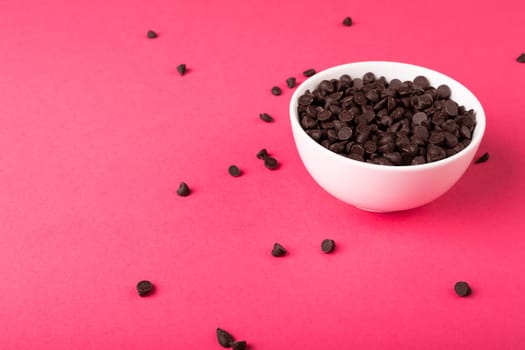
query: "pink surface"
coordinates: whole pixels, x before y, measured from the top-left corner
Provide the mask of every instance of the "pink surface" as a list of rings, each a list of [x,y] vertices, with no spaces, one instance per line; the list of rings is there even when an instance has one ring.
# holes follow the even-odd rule
[[[252,349],[516,349],[525,347],[525,276],[523,272],[525,244],[523,213],[525,139],[523,86],[525,67],[514,60],[524,50],[523,2],[516,0],[486,2],[445,0],[437,3],[401,1],[216,1],[30,1],[0,1],[0,235],[0,275],[3,284],[0,304],[1,349],[219,349],[214,328],[221,327],[250,343]],[[374,59],[402,61],[434,68],[462,82],[480,98],[487,114],[487,133],[480,150],[492,154],[488,163],[473,166],[450,192],[430,205],[404,213],[370,214],[341,203],[320,189],[304,170],[292,140],[287,111],[291,93],[284,80],[312,66],[318,70],[348,62]],[[272,173],[254,155],[265,146],[283,165]],[[151,279],[158,291],[149,298],[138,298],[134,285],[141,279]],[[472,296],[461,300],[452,292],[456,280],[468,280],[474,291]],[[326,236],[335,239],[339,247],[333,255],[322,255],[319,245]],[[276,260],[268,253],[276,240],[289,249],[289,257]],[[183,199],[174,193],[180,181],[186,181],[195,192]],[[236,179],[227,174],[228,165],[236,163],[245,174]],[[267,125],[257,118],[264,111],[274,116],[277,122]],[[282,97],[271,96],[269,89],[276,84],[284,88]],[[175,69],[179,63],[186,63],[190,71],[182,78]],[[149,41],[145,36],[148,29],[158,30],[159,39]],[[346,15],[356,23],[350,28],[340,25]]]

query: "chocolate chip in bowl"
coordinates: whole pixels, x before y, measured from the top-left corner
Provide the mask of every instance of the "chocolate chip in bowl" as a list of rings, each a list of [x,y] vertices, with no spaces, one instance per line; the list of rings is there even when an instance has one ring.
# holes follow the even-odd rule
[[[485,129],[485,115],[480,102],[466,87],[448,76],[426,68],[404,63],[373,61],[352,63],[334,67],[317,73],[299,86],[291,98],[290,111],[293,136],[300,156],[307,170],[318,184],[337,198],[365,210],[383,212],[411,209],[425,204],[439,197],[451,188],[467,169],[477,151]]]

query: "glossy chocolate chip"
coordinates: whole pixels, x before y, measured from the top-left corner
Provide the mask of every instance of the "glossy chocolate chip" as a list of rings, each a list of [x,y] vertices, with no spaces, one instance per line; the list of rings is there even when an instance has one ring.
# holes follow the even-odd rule
[[[345,17],[347,18],[344,18],[342,23],[343,23],[344,26],[352,26],[353,22],[351,18],[349,17]]]
[[[520,63],[525,63],[525,53],[520,54],[517,58],[516,61]]]

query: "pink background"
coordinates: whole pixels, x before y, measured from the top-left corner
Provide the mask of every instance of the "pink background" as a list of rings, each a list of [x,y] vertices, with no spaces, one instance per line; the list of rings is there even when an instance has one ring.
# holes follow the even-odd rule
[[[0,348],[11,349],[219,349],[214,332],[218,326],[251,343],[251,349],[521,349],[525,347],[524,203],[525,112],[525,65],[514,61],[525,48],[524,6],[520,0],[480,1],[287,1],[167,1],[63,1],[0,1],[0,281]],[[302,165],[293,142],[288,119],[288,105],[291,92],[284,80],[312,67],[319,70],[347,62],[380,59],[406,62],[434,68],[461,81],[479,97],[487,113],[487,131],[479,153],[490,151],[490,162],[473,166],[449,193],[427,206],[402,213],[378,214],[363,212],[334,199],[315,184]],[[268,171],[254,155],[264,146],[283,164],[278,171]],[[134,287],[140,279],[151,279],[158,291],[149,298],[139,298]],[[459,299],[452,290],[456,280],[468,280],[474,291],[470,298]],[[320,240],[331,237],[339,244],[333,256],[320,253]],[[289,249],[289,257],[275,260],[269,253],[276,240]],[[195,190],[188,198],[177,197],[174,190],[184,180]],[[236,163],[245,174],[233,179],[226,170]],[[263,111],[275,116],[276,122],[268,125],[257,118]],[[179,63],[186,63],[190,71],[182,78],[175,69]],[[149,41],[145,36],[148,29],[159,31],[159,39]],[[340,22],[346,15],[354,18],[354,27],[344,27]],[[274,84],[284,88],[279,98],[269,93]]]

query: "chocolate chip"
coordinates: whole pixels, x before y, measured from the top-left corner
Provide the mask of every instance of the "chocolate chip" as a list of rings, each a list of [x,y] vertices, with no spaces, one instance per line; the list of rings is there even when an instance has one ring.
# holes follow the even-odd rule
[[[265,167],[271,170],[274,170],[278,168],[279,166],[279,165],[278,161],[274,158],[270,156],[268,156],[264,159],[264,163]]]
[[[296,78],[294,77],[290,77],[286,79],[286,83],[289,88],[294,88],[296,84]]]
[[[241,176],[241,170],[235,165],[230,165],[228,169],[229,174],[234,177],[238,177]]]
[[[373,83],[376,79],[375,74],[372,72],[368,72],[364,74],[362,78],[364,84],[369,84]]]
[[[428,162],[432,162],[440,160],[445,158],[446,154],[445,150],[441,147],[431,144],[430,143],[427,147],[427,160]]]
[[[337,133],[337,136],[339,140],[349,140],[353,133],[352,128],[346,126],[341,128],[340,128]]]
[[[282,94],[282,91],[280,87],[276,86],[274,86],[273,88],[272,86],[271,92],[273,95],[278,96]]]
[[[327,254],[333,252],[335,248],[335,241],[331,239],[324,239],[321,244],[321,248],[322,252],[327,253]]]
[[[476,159],[474,163],[476,164],[483,163],[489,160],[489,153],[487,152],[486,151],[483,155]]]
[[[256,155],[257,158],[260,159],[264,160],[268,157],[268,153],[266,149],[265,150],[264,148],[260,150]]]
[[[430,85],[430,84],[427,78],[423,76],[419,76],[415,77],[413,82],[414,86],[424,89],[428,88]]]
[[[153,285],[150,281],[146,280],[143,280],[138,282],[136,287],[138,292],[139,296],[144,297],[152,293],[153,291]]]
[[[458,107],[457,103],[451,100],[447,100],[445,103],[444,109],[446,113],[450,116],[457,116],[458,114]]]
[[[441,84],[443,85],[438,86],[437,91],[438,98],[445,99],[449,98],[451,94],[451,90],[449,86],[447,85]]]
[[[464,281],[460,281],[455,283],[454,289],[457,295],[461,297],[466,297],[470,295],[472,291],[471,288],[467,282]]]
[[[151,30],[150,29],[147,33],[147,37],[150,39],[154,39],[158,37],[158,35],[155,31]]]
[[[459,142],[457,137],[453,134],[449,132],[444,132],[443,134],[444,136],[446,145],[450,148],[452,148],[456,146]]]
[[[230,343],[232,350],[244,350],[246,349],[247,345],[246,341],[234,341]]]
[[[266,113],[263,113],[259,114],[260,119],[266,122],[272,122],[274,121],[273,117]]]
[[[315,69],[311,68],[312,69],[308,69],[303,72],[303,74],[305,77],[309,77],[313,76],[316,72]]]
[[[525,63],[525,53],[520,54],[517,58],[516,61],[520,63]]]
[[[225,348],[229,348],[231,347],[231,343],[235,341],[232,335],[228,332],[220,328],[216,328],[216,333],[217,339],[220,345]]]
[[[465,125],[464,125],[460,127],[460,132],[463,137],[467,139],[471,139],[472,138],[472,134],[469,128]]]
[[[272,256],[277,257],[281,257],[287,254],[287,252],[285,248],[280,244],[279,243],[275,243],[271,252]]]
[[[353,22],[351,18],[349,17],[345,17],[347,18],[344,18],[343,22],[342,22],[344,26],[352,26]]]
[[[188,71],[187,70],[186,64],[179,64],[176,68],[179,73],[181,76],[186,75],[184,74]]]
[[[377,146],[375,142],[370,140],[368,141],[366,141],[363,146],[365,153],[372,154],[376,152],[377,150]]]
[[[415,157],[414,157],[411,163],[413,165],[418,165],[426,163],[426,161],[425,157],[421,156],[417,156]]]
[[[191,192],[190,188],[188,186],[185,182],[181,182],[176,192],[177,192],[178,195],[183,197],[188,196]]]
[[[412,117],[412,122],[417,125],[420,125],[428,120],[427,114],[423,112],[416,112]]]

